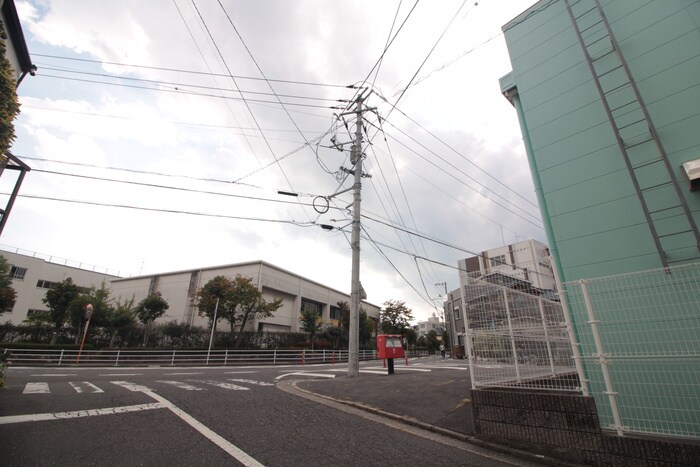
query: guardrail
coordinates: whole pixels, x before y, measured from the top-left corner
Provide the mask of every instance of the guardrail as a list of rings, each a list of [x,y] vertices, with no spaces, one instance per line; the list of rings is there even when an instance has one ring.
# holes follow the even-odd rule
[[[147,366],[153,365],[162,366],[186,366],[193,365],[216,366],[255,365],[262,364],[285,364],[298,365],[348,362],[348,350],[178,350],[83,350],[81,353],[77,350],[17,349],[7,349],[11,353],[7,363],[11,366]],[[377,358],[375,350],[360,350],[359,360],[373,360]],[[428,352],[412,352],[412,356],[418,356]]]

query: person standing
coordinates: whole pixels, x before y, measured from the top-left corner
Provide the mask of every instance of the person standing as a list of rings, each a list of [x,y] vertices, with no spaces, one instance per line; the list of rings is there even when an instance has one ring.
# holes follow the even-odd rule
[[[441,343],[439,347],[441,354],[442,358],[444,359],[446,355],[444,343]]]

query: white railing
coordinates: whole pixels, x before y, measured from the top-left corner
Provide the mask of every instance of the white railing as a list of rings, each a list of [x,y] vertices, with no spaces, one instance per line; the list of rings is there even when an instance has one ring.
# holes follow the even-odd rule
[[[78,350],[18,349],[8,349],[11,354],[7,363],[12,366],[147,366],[153,365],[164,366],[185,366],[189,365],[222,366],[269,364],[291,364],[295,365],[347,363],[348,357],[348,350],[178,350],[84,350],[80,354]],[[360,350],[359,355],[360,360],[376,360],[376,350]]]

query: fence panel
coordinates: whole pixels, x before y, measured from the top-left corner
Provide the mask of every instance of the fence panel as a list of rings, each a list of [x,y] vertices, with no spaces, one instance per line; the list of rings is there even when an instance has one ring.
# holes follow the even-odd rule
[[[595,398],[602,427],[615,428],[620,434],[626,431],[660,435],[700,438],[700,263],[650,271],[592,279],[563,284],[580,344],[582,361],[591,392]]]
[[[265,365],[298,365],[348,363],[348,350],[174,350],[85,350],[81,352],[77,350],[33,349],[10,349],[9,363],[13,366],[31,365],[60,366],[188,366],[222,366]],[[359,360],[363,361],[376,359],[376,350],[359,350]]]
[[[474,387],[524,387],[554,390],[578,391],[579,385],[571,350],[570,339],[560,303],[543,295],[543,291],[526,286],[526,282],[499,274],[491,277],[470,277],[463,288],[463,298],[468,326],[467,331],[467,348]]]

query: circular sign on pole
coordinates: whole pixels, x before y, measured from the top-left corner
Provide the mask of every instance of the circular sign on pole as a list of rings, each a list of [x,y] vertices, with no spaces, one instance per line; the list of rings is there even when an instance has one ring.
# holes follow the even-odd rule
[[[94,310],[93,309],[93,305],[91,304],[87,304],[87,305],[85,308],[85,314],[86,320],[89,320]]]

